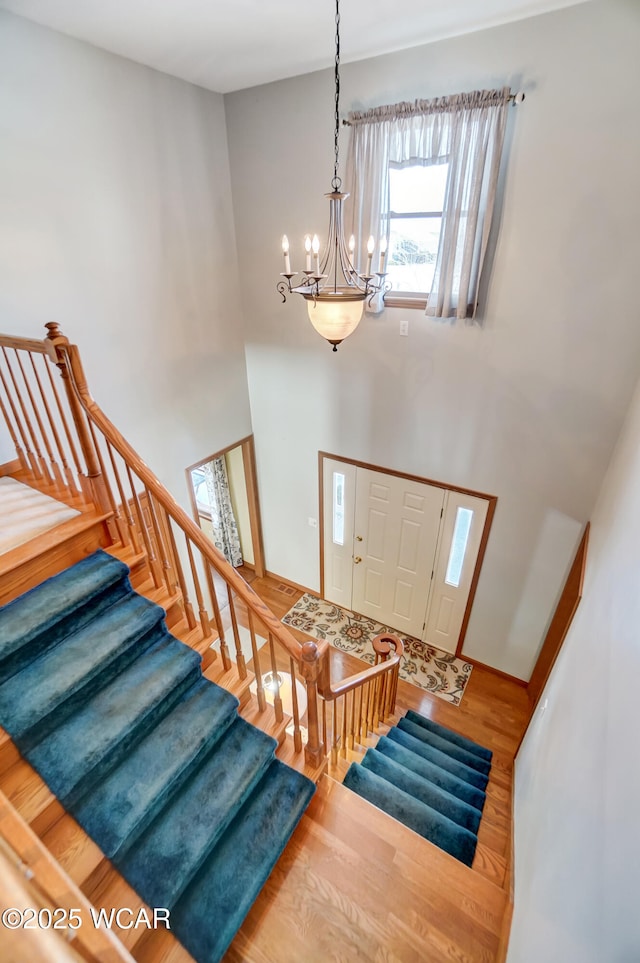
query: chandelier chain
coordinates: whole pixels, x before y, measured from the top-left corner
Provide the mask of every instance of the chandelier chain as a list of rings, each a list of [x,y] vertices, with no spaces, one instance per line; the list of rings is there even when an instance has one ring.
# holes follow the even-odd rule
[[[340,118],[339,108],[340,94],[340,76],[339,72],[340,60],[340,21],[339,0],[336,0],[336,6],[335,23],[336,27],[335,42],[336,46],[335,59],[335,116],[334,149],[335,158],[334,167],[334,175],[331,183],[334,191],[339,191],[341,186],[341,180],[338,175],[339,159],[339,140]]]

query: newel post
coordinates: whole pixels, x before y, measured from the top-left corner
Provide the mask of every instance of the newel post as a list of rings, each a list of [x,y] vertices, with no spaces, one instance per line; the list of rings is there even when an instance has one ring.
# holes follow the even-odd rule
[[[317,646],[313,641],[307,641],[302,646],[301,655],[300,672],[306,684],[307,698],[307,717],[308,737],[305,749],[305,761],[315,767],[320,765],[324,756],[324,747],[321,741],[318,712],[318,679],[320,671],[320,660]]]
[[[111,507],[95,447],[88,428],[86,416],[76,391],[88,394],[86,380],[77,348],[61,332],[56,322],[49,322],[44,326],[49,330],[45,340],[52,342],[55,364],[59,368],[74,425],[86,468],[86,475],[80,474],[80,483],[84,496],[91,501],[103,512],[108,513]]]

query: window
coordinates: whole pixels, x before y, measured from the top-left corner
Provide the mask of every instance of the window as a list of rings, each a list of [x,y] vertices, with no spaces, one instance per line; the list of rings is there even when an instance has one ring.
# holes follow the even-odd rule
[[[456,588],[460,585],[462,570],[474,512],[469,509],[458,506],[445,578],[445,583]]]
[[[389,169],[389,250],[387,269],[392,292],[425,297],[430,291],[434,274],[441,229],[445,190],[449,164],[445,162],[426,164],[420,162],[401,164],[391,163]]]
[[[344,545],[344,529],[345,525],[344,510],[344,498],[345,476],[343,473],[333,472],[333,543],[342,546]]]
[[[494,90],[478,90],[445,97],[380,106],[348,114],[351,131],[347,169],[347,231],[356,238],[356,250],[362,250],[368,236],[382,236],[391,241],[386,260],[388,279],[394,287],[383,297],[374,296],[366,308],[377,314],[387,303],[423,308],[428,317],[466,319],[476,317],[482,276],[489,268],[493,247],[489,243],[500,169],[508,105],[513,98],[508,87]]]
[[[210,519],[213,507],[211,502],[210,493],[206,481],[206,477],[203,468],[196,468],[191,471],[193,486],[195,494],[198,514]]]

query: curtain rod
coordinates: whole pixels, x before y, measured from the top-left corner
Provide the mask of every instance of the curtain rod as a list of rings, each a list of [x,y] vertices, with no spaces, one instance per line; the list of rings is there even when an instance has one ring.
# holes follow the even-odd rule
[[[521,91],[510,95],[507,99],[512,105],[516,106],[521,104],[525,99],[525,93]],[[352,126],[351,122],[346,118],[342,118],[342,126]]]

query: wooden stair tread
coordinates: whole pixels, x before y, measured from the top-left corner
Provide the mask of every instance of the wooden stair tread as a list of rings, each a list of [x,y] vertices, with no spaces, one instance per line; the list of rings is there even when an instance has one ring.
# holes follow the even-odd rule
[[[40,557],[47,551],[108,520],[112,516],[97,511],[93,508],[56,526],[7,552],[0,556],[0,578],[4,577],[10,572],[19,567]]]
[[[147,598],[159,605],[167,612],[175,605],[182,601],[182,592],[178,589],[171,594],[165,585],[156,587],[150,575],[147,579],[136,586],[136,591]]]
[[[305,759],[304,752],[299,753],[295,751],[293,737],[287,732],[283,741],[279,746],[276,754],[281,761],[292,768],[300,772],[317,784],[322,776],[327,770],[327,758],[323,759],[318,766],[313,766],[307,763]]]
[[[151,919],[154,912],[138,895],[135,891],[118,872],[115,868],[109,867],[96,885],[92,886],[84,884],[81,888],[88,900],[95,906],[107,909],[125,907],[131,910],[135,916],[141,909],[145,909]],[[146,931],[143,927],[139,928],[132,927],[128,929],[116,929],[119,938],[123,945],[132,953]]]
[[[32,472],[21,468],[9,473],[15,480],[81,512],[90,512],[96,510],[93,502],[86,498],[82,492],[73,493],[66,487],[61,488],[53,483],[34,478]]]
[[[96,869],[106,858],[100,849],[90,838],[72,816],[65,812],[42,836],[42,841],[52,855],[73,881],[80,887],[89,879]]]
[[[147,560],[147,555],[143,548],[137,553],[132,545],[110,545],[105,550],[110,554],[119,559],[131,569],[133,569]]]
[[[33,825],[38,825],[37,833],[43,832],[61,816],[63,809],[56,797],[49,789],[37,772],[22,758],[5,772],[0,780],[0,789],[26,822]]]
[[[277,721],[272,705],[267,704],[262,712],[259,708],[256,696],[251,693],[251,697],[239,710],[242,718],[257,728],[276,739],[279,747],[284,740],[287,728],[292,720],[285,712],[281,721]]]
[[[225,671],[223,665],[222,660],[219,659],[207,668],[203,673],[206,678],[229,691],[239,699],[241,705],[246,702],[250,695],[250,685],[254,682],[255,676],[248,670],[246,679],[238,679],[237,669],[233,662],[230,669]]]
[[[135,958],[138,963],[194,963],[193,958],[171,933],[164,929],[157,929],[146,932],[135,948]]]

